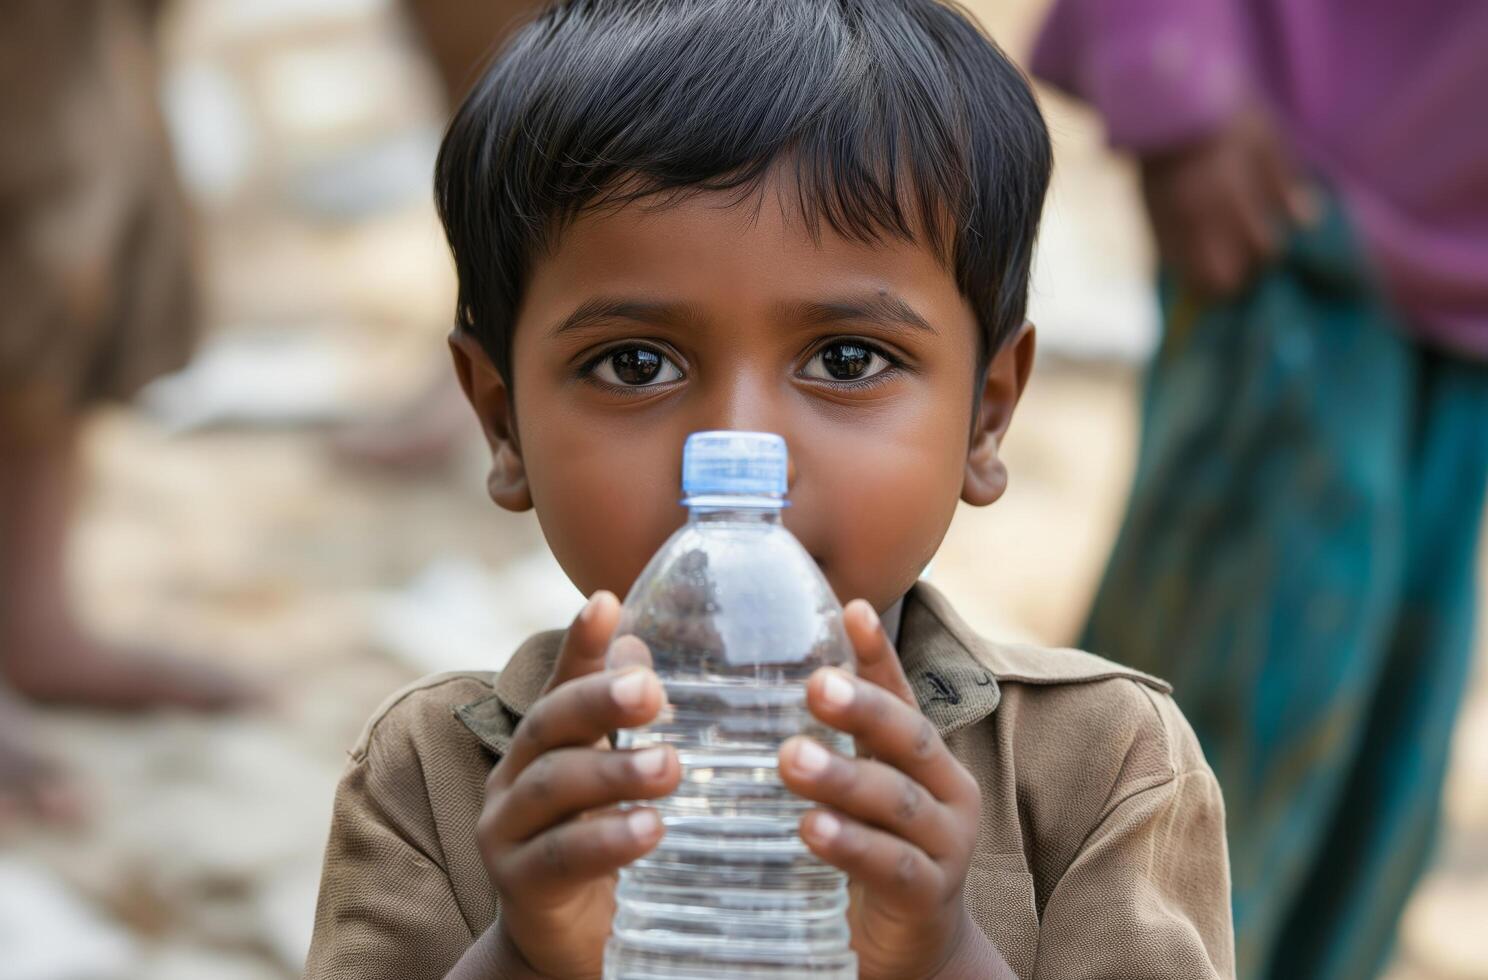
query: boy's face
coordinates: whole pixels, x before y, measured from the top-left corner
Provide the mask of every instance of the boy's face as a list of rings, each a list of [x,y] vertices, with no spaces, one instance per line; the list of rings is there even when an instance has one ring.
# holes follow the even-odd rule
[[[929,248],[892,239],[871,246],[840,237],[824,226],[817,241],[769,185],[760,201],[731,206],[725,196],[701,195],[672,206],[635,206],[579,217],[533,266],[511,343],[515,397],[509,407],[506,386],[472,337],[454,337],[457,370],[494,448],[490,494],[508,509],[535,508],[547,540],[567,575],[586,595],[603,588],[624,596],[650,557],[687,516],[679,501],[682,445],[691,432],[713,429],[769,431],[786,438],[792,464],[786,524],[819,564],[841,601],[862,597],[884,611],[911,586],[943,538],[959,498],[980,506],[998,499],[1007,481],[997,448],[1031,368],[1034,341],[1029,327],[995,354],[980,393],[976,386],[979,326],[950,273]]]

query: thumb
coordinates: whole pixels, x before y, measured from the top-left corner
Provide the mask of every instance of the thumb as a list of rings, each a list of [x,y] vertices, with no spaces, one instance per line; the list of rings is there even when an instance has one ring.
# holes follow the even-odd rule
[[[855,652],[857,673],[860,678],[875,684],[915,708],[918,703],[903,670],[899,657],[886,633],[876,612],[867,600],[857,599],[849,603],[844,611],[844,626]]]
[[[1321,218],[1321,203],[1318,194],[1305,178],[1288,148],[1273,128],[1267,131],[1257,148],[1259,176],[1264,189],[1293,223],[1304,228],[1316,227]]]
[[[551,675],[543,690],[544,694],[573,679],[603,670],[606,651],[619,619],[620,603],[613,593],[601,589],[593,594],[568,629]]]

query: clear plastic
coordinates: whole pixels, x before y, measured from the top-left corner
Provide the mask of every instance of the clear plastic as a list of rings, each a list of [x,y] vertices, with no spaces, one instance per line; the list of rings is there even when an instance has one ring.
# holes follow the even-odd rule
[[[668,705],[649,727],[618,732],[622,749],[668,743],[677,749],[684,776],[676,792],[656,804],[667,830],[656,850],[620,872],[614,928],[605,952],[605,980],[702,980],[706,978],[855,978],[856,965],[846,920],[847,897],[845,875],[812,856],[799,837],[799,819],[810,805],[784,788],[777,772],[778,747],[789,736],[808,733],[844,755],[852,752],[851,739],[815,721],[804,705],[804,682],[824,664],[852,670],[852,653],[842,625],[842,610],[816,564],[781,522],[779,496],[723,497],[693,497],[690,519],[652,559],[627,598],[611,652],[612,667],[648,658],[666,688]],[[643,640],[645,647],[623,639],[629,634]]]

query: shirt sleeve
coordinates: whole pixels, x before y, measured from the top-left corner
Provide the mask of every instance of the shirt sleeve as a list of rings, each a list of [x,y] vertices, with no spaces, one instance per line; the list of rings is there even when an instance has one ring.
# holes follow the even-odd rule
[[[1221,793],[1212,773],[1202,765],[1160,783],[1133,790],[1113,805],[1089,836],[1051,893],[1041,923],[1034,980],[1077,980],[1118,977],[1134,980],[1232,980],[1234,974],[1228,864]]]
[[[310,950],[305,973],[306,980],[441,980],[475,939],[459,907],[450,880],[428,845],[419,841],[427,835],[405,814],[394,814],[380,804],[371,784],[369,759],[352,760],[337,789]]]
[[[1111,143],[1138,152],[1161,150],[1204,136],[1241,108],[1250,91],[1241,19],[1234,0],[1058,0],[1038,37],[1030,66],[1035,76],[1092,104],[1104,119]]]

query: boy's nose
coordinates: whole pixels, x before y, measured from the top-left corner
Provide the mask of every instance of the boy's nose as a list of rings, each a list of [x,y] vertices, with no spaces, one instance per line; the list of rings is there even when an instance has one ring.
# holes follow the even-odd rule
[[[711,423],[708,428],[722,430],[764,432],[779,435],[786,441],[788,458],[787,491],[793,490],[797,481],[799,447],[788,424],[786,404],[768,371],[763,378],[751,371],[741,371],[725,389],[714,391],[703,417]]]

